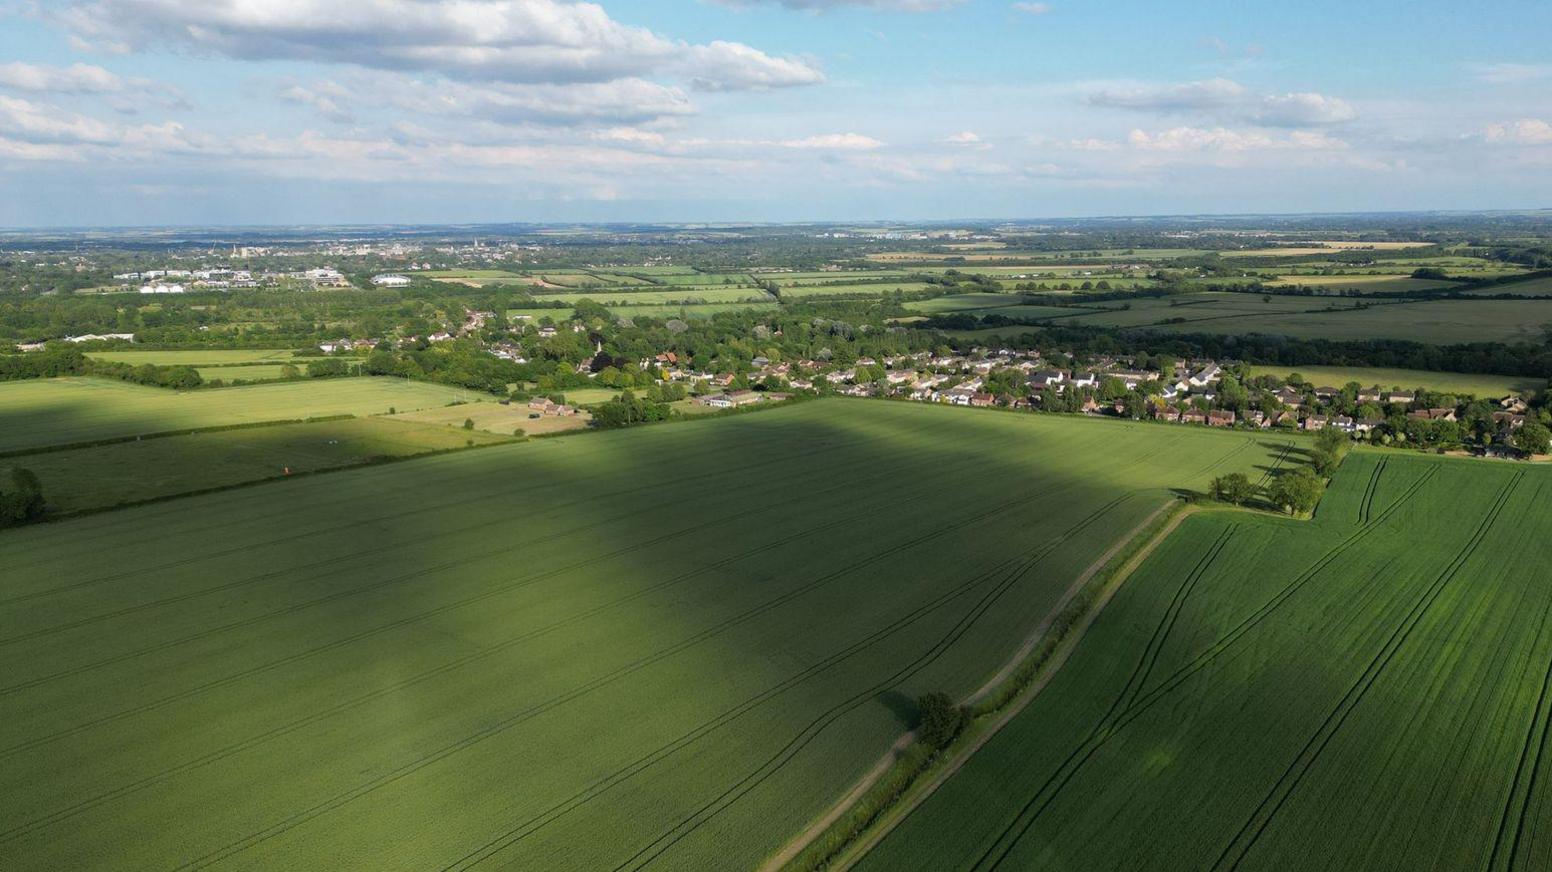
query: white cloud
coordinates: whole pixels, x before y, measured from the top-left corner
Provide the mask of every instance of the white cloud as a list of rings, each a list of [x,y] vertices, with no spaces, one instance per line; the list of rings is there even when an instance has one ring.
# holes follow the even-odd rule
[[[77,63],[64,67],[33,64],[16,61],[0,65],[0,87],[31,92],[77,94],[98,94],[119,92],[125,88],[125,81],[115,74],[99,66]]]
[[[53,14],[81,42],[115,50],[171,45],[243,59],[317,61],[400,71],[435,71],[461,78],[530,83],[598,82],[653,74],[684,75],[706,87],[722,89],[808,85],[824,80],[817,68],[802,59],[774,57],[743,44],[723,42],[695,45],[662,37],[648,29],[619,23],[598,4],[557,0],[369,0],[348,4],[323,0],[74,0]]]
[[[1253,117],[1260,123],[1272,126],[1300,126],[1334,124],[1351,120],[1357,117],[1357,111],[1343,99],[1307,92],[1265,96],[1262,100],[1260,107]]]
[[[1027,0],[1021,0],[1012,4],[1012,10],[1034,16],[1044,15],[1052,11],[1052,7],[1049,3],[1041,2],[1027,2]]]
[[[1552,64],[1530,64],[1501,62],[1496,63],[1469,64],[1467,68],[1472,69],[1477,80],[1493,84],[1512,84],[1538,81],[1552,78]]]
[[[1238,83],[1224,78],[1209,79],[1166,86],[1152,86],[1099,91],[1089,95],[1089,104],[1101,107],[1163,112],[1196,111],[1234,105],[1244,99],[1248,90]]]
[[[881,148],[885,143],[868,136],[848,132],[846,133],[817,135],[799,139],[784,140],[779,143],[782,147],[800,149],[819,149],[855,151]]]
[[[1127,139],[1128,146],[1145,151],[1178,152],[1236,152],[1278,150],[1325,150],[1346,148],[1346,142],[1316,132],[1295,131],[1284,137],[1280,137],[1260,131],[1236,130],[1222,127],[1202,128],[1181,126],[1154,133],[1133,129]]]
[[[966,148],[978,150],[987,150],[992,148],[992,144],[986,142],[976,133],[967,130],[952,134],[943,138],[941,142]]]
[[[1552,144],[1552,123],[1539,119],[1526,118],[1507,123],[1492,124],[1485,129],[1483,135],[1489,142],[1525,145],[1545,145]]]

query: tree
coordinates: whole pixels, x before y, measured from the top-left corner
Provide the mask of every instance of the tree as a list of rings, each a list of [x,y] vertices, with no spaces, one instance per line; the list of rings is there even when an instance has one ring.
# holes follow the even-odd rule
[[[1552,442],[1552,431],[1540,423],[1533,421],[1526,421],[1513,436],[1513,443],[1516,448],[1527,455],[1542,454],[1547,453]]]
[[[1274,480],[1269,490],[1269,496],[1272,502],[1284,511],[1294,514],[1307,514],[1313,512],[1324,492],[1325,486],[1323,480],[1307,467],[1302,467],[1295,471],[1286,473]]]
[[[43,515],[46,505],[39,480],[33,472],[24,468],[14,468],[12,472],[12,484],[9,490],[0,491],[0,527],[13,526],[37,519]]]
[[[967,720],[967,712],[956,704],[947,693],[933,692],[920,696],[917,701],[919,716],[918,732],[921,741],[938,750],[947,747],[963,728]]]
[[[467,431],[471,431],[475,428],[475,424],[471,418],[466,418],[463,423],[462,428]]]
[[[1330,475],[1340,464],[1350,450],[1351,444],[1347,434],[1333,427],[1326,427],[1317,432],[1312,459],[1316,470],[1320,475]]]
[[[1211,484],[1211,491],[1213,498],[1218,500],[1236,505],[1243,505],[1253,498],[1257,489],[1244,473],[1235,472],[1214,479]]]

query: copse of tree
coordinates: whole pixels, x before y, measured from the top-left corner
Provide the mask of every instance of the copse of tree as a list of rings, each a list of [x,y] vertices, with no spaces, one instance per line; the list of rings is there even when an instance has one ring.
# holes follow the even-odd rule
[[[14,468],[11,475],[11,487],[0,490],[0,527],[16,526],[40,518],[44,513],[46,504],[40,483],[36,475],[28,469]]]
[[[1526,421],[1513,436],[1513,443],[1515,448],[1527,455],[1546,454],[1552,446],[1552,430],[1537,421]]]
[[[1211,484],[1211,493],[1214,499],[1237,505],[1243,505],[1255,497],[1257,488],[1244,473],[1234,472],[1214,479]]]
[[[1316,471],[1323,476],[1328,476],[1336,470],[1351,449],[1351,441],[1345,433],[1329,426],[1317,432],[1312,457],[1312,461]]]
[[[650,422],[666,420],[670,415],[670,408],[667,403],[653,402],[636,396],[628,389],[615,398],[592,408],[592,418],[594,426],[607,429],[622,428]]]
[[[1325,482],[1308,467],[1300,467],[1299,469],[1282,474],[1275,479],[1270,486],[1268,495],[1271,502],[1283,511],[1297,515],[1308,514],[1314,511],[1325,491]]]
[[[958,736],[968,720],[968,712],[956,704],[948,694],[940,692],[932,692],[923,695],[917,699],[918,717],[918,733],[920,741],[936,749],[944,749]]]
[[[8,354],[0,354],[0,381],[52,377],[85,373],[89,361],[78,348],[66,348],[49,348],[39,352]]]

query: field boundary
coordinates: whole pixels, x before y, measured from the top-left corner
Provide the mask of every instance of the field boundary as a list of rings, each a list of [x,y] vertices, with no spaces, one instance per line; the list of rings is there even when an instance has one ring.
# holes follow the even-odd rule
[[[347,413],[295,419],[280,419],[163,431],[105,438],[72,443],[64,443],[0,452],[0,460],[26,456],[92,448],[145,440],[176,437],[208,433],[310,423],[319,423],[356,419],[356,415]]]
[[[986,682],[961,702],[969,708],[986,707],[981,716],[996,716],[990,723],[968,729],[962,744],[921,767],[906,777],[907,785],[852,837],[833,851],[803,863],[804,855],[863,801],[904,760],[917,738],[915,729],[901,735],[886,752],[837,802],[760,866],[760,872],[774,872],[781,869],[849,868],[886,836],[1008,722],[1033,700],[1067,660],[1099,613],[1145,558],[1197,508],[1171,498],[1118,540],[1083,571],[1004,665]],[[1070,626],[1053,638],[1052,630],[1106,567],[1117,564]],[[932,778],[918,781],[915,777],[932,771]],[[1001,691],[1005,697],[987,705]],[[1042,652],[1041,643],[1050,645]]]

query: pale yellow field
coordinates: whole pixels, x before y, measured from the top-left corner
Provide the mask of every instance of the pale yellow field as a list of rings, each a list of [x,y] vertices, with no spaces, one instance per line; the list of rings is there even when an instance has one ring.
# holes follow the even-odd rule
[[[1359,250],[1371,250],[1380,251],[1427,247],[1435,244],[1426,242],[1398,242],[1316,241],[1307,246],[1295,247],[1278,247],[1229,252],[1223,252],[1224,256],[1250,257],[1301,256],[1330,253],[1334,251]]]
[[[526,435],[539,435],[585,428],[591,417],[585,412],[572,416],[543,415],[539,418],[530,418],[530,411],[525,403],[501,404],[493,402],[480,402],[451,406],[425,409],[394,415],[396,419],[460,428],[465,420],[473,420],[474,429],[504,435],[512,435],[515,429],[521,428]]]

